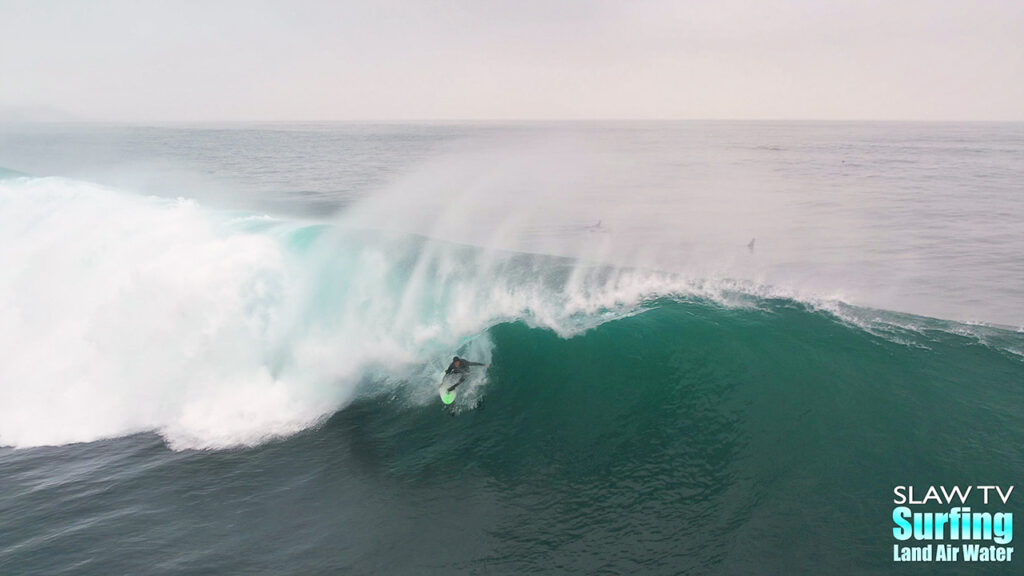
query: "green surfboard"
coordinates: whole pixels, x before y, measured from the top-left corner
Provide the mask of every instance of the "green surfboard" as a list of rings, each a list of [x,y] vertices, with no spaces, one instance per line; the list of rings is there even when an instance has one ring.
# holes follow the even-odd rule
[[[446,374],[442,379],[439,389],[439,393],[444,405],[450,405],[454,400],[456,396],[456,389],[448,390],[451,386],[457,383],[461,375],[457,374]]]
[[[454,390],[448,391],[446,385],[442,385],[439,391],[443,404],[450,405],[454,400],[456,396],[456,391]]]

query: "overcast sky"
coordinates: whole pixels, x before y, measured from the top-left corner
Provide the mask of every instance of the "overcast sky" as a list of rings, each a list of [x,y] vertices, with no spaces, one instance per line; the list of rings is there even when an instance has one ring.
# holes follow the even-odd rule
[[[1024,120],[1024,0],[872,0],[562,1],[558,0],[244,1],[197,2],[0,0],[0,115],[69,115],[78,119],[129,121],[671,118]]]

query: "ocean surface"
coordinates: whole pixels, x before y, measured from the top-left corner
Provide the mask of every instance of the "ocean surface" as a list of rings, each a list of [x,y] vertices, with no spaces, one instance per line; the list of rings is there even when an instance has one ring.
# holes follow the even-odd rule
[[[1024,474],[1024,123],[607,122],[597,123],[269,124],[177,125],[8,124],[0,130],[0,574],[983,574],[1019,573],[1020,563],[893,563],[893,488],[898,485],[1014,485]],[[454,354],[489,364],[462,387],[451,410],[440,405],[437,384]],[[1004,511],[1023,512],[1018,495]]]

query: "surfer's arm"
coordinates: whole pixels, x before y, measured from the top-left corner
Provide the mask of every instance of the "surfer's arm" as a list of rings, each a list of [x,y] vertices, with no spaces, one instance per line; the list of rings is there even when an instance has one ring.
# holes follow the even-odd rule
[[[485,366],[485,364],[484,363],[480,363],[468,361],[465,361],[468,366]]]
[[[450,392],[460,385],[465,381],[466,377],[462,375],[459,379],[459,380],[449,387],[447,389],[448,392]]]

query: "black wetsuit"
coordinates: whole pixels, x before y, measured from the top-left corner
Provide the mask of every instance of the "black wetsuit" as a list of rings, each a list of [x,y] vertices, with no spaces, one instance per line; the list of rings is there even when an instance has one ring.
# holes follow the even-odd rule
[[[464,359],[459,359],[450,364],[445,373],[447,375],[454,374],[458,374],[462,375],[457,382],[447,389],[449,391],[453,390],[458,386],[464,382],[471,366],[484,366],[483,363],[472,362]]]

